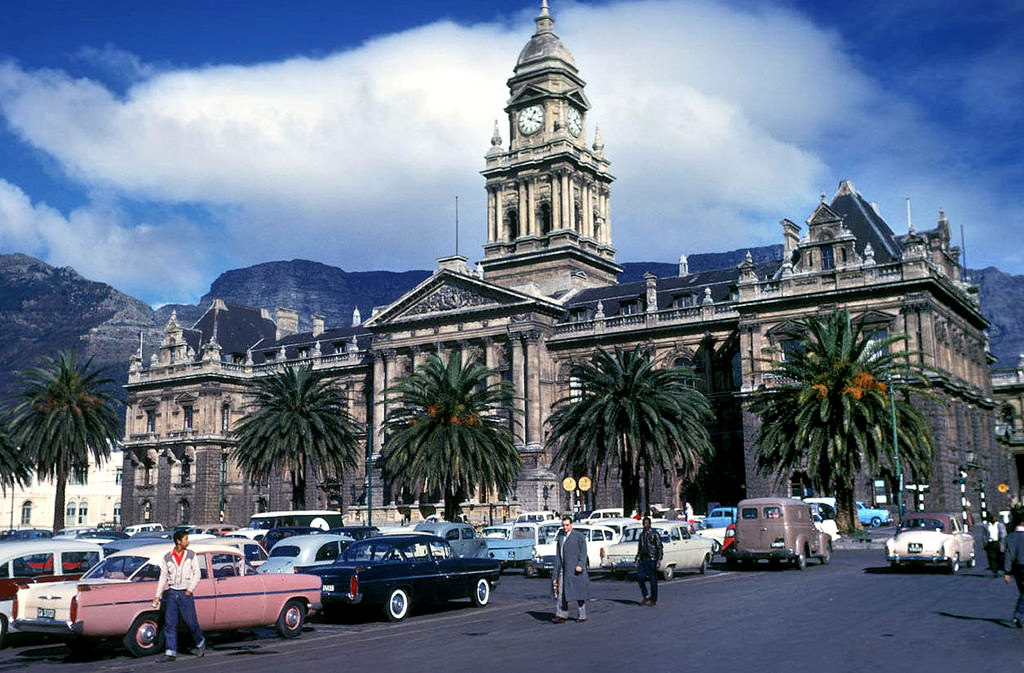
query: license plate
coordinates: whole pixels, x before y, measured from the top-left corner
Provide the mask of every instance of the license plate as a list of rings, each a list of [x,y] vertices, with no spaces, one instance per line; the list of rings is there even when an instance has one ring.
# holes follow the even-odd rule
[[[913,553],[920,553],[922,550],[922,543],[908,543],[908,552]]]
[[[772,548],[782,548],[785,546],[784,542],[772,542],[771,545]]]
[[[333,584],[325,584],[323,585],[322,586],[322,591],[329,592],[334,592],[335,588]]]
[[[42,618],[53,619],[55,616],[55,609],[51,608],[37,608],[37,617]]]

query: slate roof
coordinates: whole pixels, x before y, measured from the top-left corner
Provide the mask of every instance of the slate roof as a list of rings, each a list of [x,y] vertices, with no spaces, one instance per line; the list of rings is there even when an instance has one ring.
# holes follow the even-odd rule
[[[838,215],[842,217],[844,225],[857,239],[855,246],[858,253],[863,257],[866,244],[870,242],[873,249],[875,261],[881,264],[897,261],[902,256],[902,248],[888,224],[856,190],[843,188],[848,183],[844,183],[828,206]]]
[[[273,342],[276,336],[276,326],[272,320],[262,317],[261,309],[235,304],[224,304],[226,310],[218,307],[215,302],[196,322],[191,330],[185,330],[184,335],[186,340],[196,353],[197,358],[200,357],[201,345],[209,342],[212,336],[216,333],[216,340],[224,354],[238,354],[244,356],[247,350],[259,342],[261,347],[268,342]],[[200,342],[194,344],[193,338]]]

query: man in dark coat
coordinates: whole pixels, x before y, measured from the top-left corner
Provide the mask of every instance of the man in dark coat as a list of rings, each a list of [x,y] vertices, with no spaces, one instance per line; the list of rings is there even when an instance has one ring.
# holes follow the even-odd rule
[[[1012,523],[1014,530],[1006,537],[1006,551],[1004,561],[1004,578],[1007,583],[1011,583],[1011,578],[1015,581],[1019,594],[1014,613],[1013,623],[1016,628],[1024,628],[1024,519],[1019,512],[1014,512]]]
[[[562,516],[562,529],[556,538],[556,557],[553,572],[553,591],[556,598],[556,614],[552,621],[559,624],[564,623],[568,615],[569,604],[574,600],[578,605],[578,623],[586,622],[585,602],[589,599],[589,582],[586,540],[580,532],[574,531],[571,517]]]
[[[637,553],[635,559],[635,565],[637,569],[637,578],[642,595],[642,605],[655,606],[658,599],[658,563],[663,559],[663,545],[659,531],[652,529],[651,517],[644,517],[642,523],[643,529],[639,536]],[[647,585],[648,581],[650,585],[650,593],[649,598]]]

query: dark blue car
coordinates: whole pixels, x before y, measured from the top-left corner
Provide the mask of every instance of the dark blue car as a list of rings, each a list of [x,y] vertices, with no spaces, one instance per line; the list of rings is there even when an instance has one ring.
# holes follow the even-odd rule
[[[457,558],[446,540],[432,535],[416,533],[373,537],[352,543],[337,562],[328,566],[296,568],[296,572],[318,575],[322,580],[322,605],[329,611],[356,604],[380,605],[389,621],[401,621],[409,614],[413,604],[441,602],[468,598],[474,606],[481,607],[489,602],[491,590],[499,578],[500,562],[485,558]]]

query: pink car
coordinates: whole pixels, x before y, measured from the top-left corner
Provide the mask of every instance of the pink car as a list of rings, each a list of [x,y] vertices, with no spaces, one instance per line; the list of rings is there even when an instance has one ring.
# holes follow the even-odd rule
[[[77,581],[52,583],[19,588],[13,608],[15,624],[19,630],[66,636],[70,647],[88,646],[88,639],[118,637],[134,656],[145,656],[163,650],[162,616],[159,610],[152,607],[161,558],[172,548],[168,542],[128,549],[111,555]],[[219,631],[274,624],[281,637],[290,638],[300,635],[306,615],[320,609],[321,581],[319,577],[300,574],[257,574],[237,548],[212,542],[195,542],[189,548],[197,554],[203,576],[194,594],[199,623],[204,631]]]

